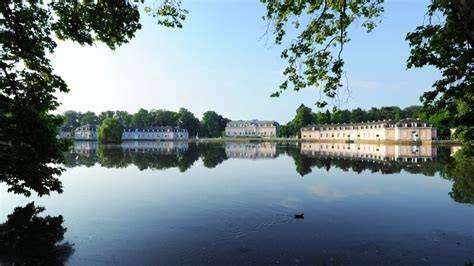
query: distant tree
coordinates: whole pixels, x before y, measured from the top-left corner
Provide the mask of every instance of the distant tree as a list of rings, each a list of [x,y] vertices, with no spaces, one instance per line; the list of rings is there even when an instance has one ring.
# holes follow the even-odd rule
[[[322,119],[323,123],[327,124],[331,123],[331,114],[329,110],[326,110],[325,113],[323,113]]]
[[[65,111],[63,115],[64,117],[64,121],[63,125],[72,129],[74,129],[80,126],[81,124],[82,115],[84,115],[80,112],[73,111],[71,110],[67,110],[69,111]]]
[[[150,126],[151,124],[149,113],[148,111],[144,109],[140,109],[137,113],[133,114],[132,119],[132,126],[137,127],[143,127]]]
[[[397,121],[401,119],[401,112],[400,108],[397,108],[394,116],[394,120],[398,120]]]
[[[402,118],[416,118],[423,117],[423,110],[422,112],[423,107],[421,106],[411,106],[404,108],[402,111]]]
[[[94,112],[88,111],[83,114],[80,122],[82,126],[83,125],[88,124],[92,124],[96,125],[100,124],[100,120],[99,118]]]
[[[293,120],[292,121],[293,124],[298,127],[302,127],[312,123],[312,112],[311,108],[305,106],[305,105],[302,104],[297,108],[296,113],[296,114]]]
[[[193,136],[192,137],[196,136],[199,131],[200,125],[201,127],[199,119],[196,118],[193,113],[184,108],[180,108],[179,112],[178,113],[178,126],[180,127],[188,130],[189,136]]]
[[[98,116],[100,122],[101,122],[108,118],[114,118],[115,114],[115,113],[116,112],[108,110],[110,111],[105,111],[100,113]]]
[[[202,122],[201,120],[201,126],[200,135],[208,137],[218,137],[222,136],[222,133],[225,129],[226,123],[229,122],[229,119],[225,118],[213,111],[208,111],[203,114]]]
[[[303,127],[308,125],[312,123],[313,121],[312,111],[311,108],[305,106],[305,105],[302,104],[297,108],[295,116],[291,122],[292,134],[293,135],[300,135],[300,129]]]
[[[278,137],[285,137],[287,138],[291,136],[290,126],[289,123],[285,125],[281,125],[278,131]]]
[[[381,117],[378,117],[377,120],[394,120],[397,113],[398,111],[400,114],[400,108],[396,106],[390,106],[388,107],[382,107],[380,108],[381,112]]]
[[[331,116],[331,122],[334,123],[345,123],[350,122],[351,115],[350,111],[346,110],[336,110]]]
[[[350,121],[354,123],[362,122],[367,120],[367,115],[365,111],[360,108],[357,108],[352,110],[350,118]]]
[[[161,109],[159,110],[151,110],[149,113],[149,122],[151,126],[173,126],[173,127],[178,125],[178,113],[171,111]]]
[[[132,115],[130,114],[126,111],[116,111],[114,117],[116,119],[120,121],[124,127],[131,127],[132,123]]]
[[[106,118],[99,127],[98,130],[98,141],[101,143],[121,143],[122,141],[122,136],[123,130],[124,128],[122,124],[119,120],[111,118]]]

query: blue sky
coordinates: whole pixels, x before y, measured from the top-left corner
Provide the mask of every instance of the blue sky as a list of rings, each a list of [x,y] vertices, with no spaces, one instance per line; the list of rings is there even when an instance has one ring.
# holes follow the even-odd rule
[[[58,95],[61,105],[59,112],[67,110],[87,111],[124,110],[135,112],[140,108],[177,110],[183,106],[200,117],[204,111],[213,110],[232,119],[272,119],[285,123],[293,117],[296,108],[302,103],[315,109],[314,104],[319,97],[319,91],[315,88],[309,88],[299,92],[288,91],[279,98],[269,98],[283,80],[282,72],[286,62],[279,58],[283,46],[271,46],[272,36],[268,36],[268,42],[262,37],[267,25],[261,18],[265,12],[264,6],[257,0],[183,0],[183,6],[190,11],[183,29],[167,29],[159,26],[153,17],[142,16],[143,27],[132,41],[113,51],[100,44],[90,47],[83,47],[71,42],[61,42],[51,58],[56,71],[66,80],[72,92]],[[429,89],[439,74],[435,69],[406,70],[405,62],[409,54],[409,48],[405,38],[406,33],[422,24],[428,0],[386,0],[383,22],[369,35],[359,25],[355,25],[350,34],[351,42],[345,47],[344,56],[351,97],[340,103],[339,108],[365,108],[395,105],[403,107],[420,103],[419,96]]]

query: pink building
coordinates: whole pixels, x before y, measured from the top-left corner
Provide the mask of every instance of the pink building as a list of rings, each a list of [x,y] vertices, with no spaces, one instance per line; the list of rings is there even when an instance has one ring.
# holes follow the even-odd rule
[[[306,140],[342,141],[355,141],[362,140],[377,141],[381,140],[398,141],[423,141],[435,139],[437,136],[437,131],[436,127],[428,122],[418,119],[412,119],[403,119],[398,121],[390,120],[356,123],[336,124],[314,125],[310,125],[301,129],[301,139]]]
[[[226,137],[276,137],[278,131],[279,125],[276,121],[260,121],[256,120],[246,121],[238,120],[240,121],[231,121],[226,125],[225,134]]]
[[[425,162],[437,157],[437,151],[436,147],[429,145],[423,145],[419,146],[411,145],[395,145],[347,143],[311,143],[307,142],[301,144],[301,153],[310,156],[324,156],[341,158],[358,159],[356,158],[374,161],[389,161],[412,162]]]

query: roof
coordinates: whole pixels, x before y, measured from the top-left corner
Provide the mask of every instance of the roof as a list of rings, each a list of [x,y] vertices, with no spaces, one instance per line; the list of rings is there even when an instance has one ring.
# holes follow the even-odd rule
[[[227,123],[227,125],[228,127],[233,126],[244,126],[253,125],[260,126],[269,125],[277,126],[279,125],[276,121],[272,120],[238,120],[234,121],[231,121]]]
[[[64,132],[72,131],[71,130],[71,128],[67,126],[61,126],[57,127],[58,130]]]
[[[425,120],[412,118],[405,118],[407,119],[395,120],[385,120],[371,121],[355,123],[351,123],[331,124],[314,124],[308,125],[302,128],[302,130],[310,130],[313,128],[318,129],[322,127],[337,127],[356,126],[360,126],[381,125],[379,124],[386,125],[398,125],[416,123],[427,124],[427,126],[435,126],[432,124]]]
[[[82,125],[76,128],[76,130],[96,130],[98,127],[98,125],[88,124],[84,124],[86,125]]]
[[[161,131],[165,130],[182,131],[187,131],[187,129],[182,128],[178,127],[164,126],[158,126],[156,127],[128,127],[124,128],[124,131],[129,131],[133,132],[134,131]]]

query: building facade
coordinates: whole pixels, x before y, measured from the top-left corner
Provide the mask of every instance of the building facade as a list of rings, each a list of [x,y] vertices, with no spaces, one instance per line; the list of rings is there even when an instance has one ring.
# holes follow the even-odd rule
[[[57,139],[68,139],[73,137],[72,134],[71,129],[69,127],[63,126],[61,127],[57,127],[58,134],[56,136]]]
[[[250,158],[254,159],[267,158],[274,158],[278,157],[277,149],[276,147],[276,143],[270,142],[249,143],[237,142],[225,142],[225,149],[226,155],[230,158]]]
[[[122,140],[184,140],[189,138],[187,129],[177,128],[179,127],[145,127],[143,128],[125,128],[122,135]]]
[[[180,154],[185,153],[188,149],[189,143],[182,141],[178,142],[170,141],[124,141],[121,145],[124,152],[129,153],[144,153],[167,154]]]
[[[89,140],[93,141],[97,140],[97,132],[98,126],[96,125],[87,124],[76,128],[74,136],[75,141],[76,140]]]
[[[228,137],[276,137],[278,132],[279,124],[275,121],[260,121],[256,120],[246,121],[238,120],[240,121],[232,121],[227,124],[225,130],[225,136]]]
[[[412,163],[416,163],[430,161],[437,158],[437,151],[436,147],[429,145],[413,146],[415,145],[389,145],[349,143],[301,143],[301,154],[312,157],[333,158],[342,158],[384,162],[385,161],[392,161]]]
[[[356,141],[360,140],[364,141],[380,141],[384,140],[393,141],[423,141],[437,139],[437,130],[435,126],[426,121],[418,119],[403,119],[398,121],[391,120],[367,122],[365,123],[355,123],[320,125],[310,125],[301,129],[301,138],[304,140],[340,141]]]

